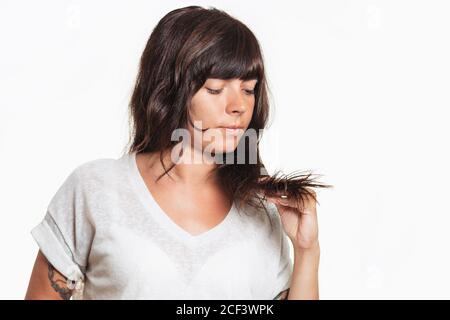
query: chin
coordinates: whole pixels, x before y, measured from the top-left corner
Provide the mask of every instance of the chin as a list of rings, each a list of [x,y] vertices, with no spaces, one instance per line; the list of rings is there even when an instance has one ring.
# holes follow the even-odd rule
[[[227,141],[227,144],[219,145],[213,147],[214,153],[217,154],[233,153],[237,148],[238,144],[237,142]],[[211,146],[208,147],[211,148]]]

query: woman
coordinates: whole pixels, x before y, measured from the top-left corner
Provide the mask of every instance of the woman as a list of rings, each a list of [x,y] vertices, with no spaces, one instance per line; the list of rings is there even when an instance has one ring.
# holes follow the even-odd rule
[[[309,187],[325,186],[313,182],[309,177],[267,175],[259,155],[259,140],[267,122],[269,107],[262,55],[257,39],[244,24],[219,9],[191,6],[170,11],[155,27],[142,54],[139,71],[129,109],[133,128],[129,148],[119,159],[97,159],[78,166],[69,176],[53,197],[43,221],[31,231],[40,248],[30,280],[26,299],[185,299],[318,299],[318,277],[319,249],[315,194]],[[289,257],[289,240],[294,248],[294,262]]]

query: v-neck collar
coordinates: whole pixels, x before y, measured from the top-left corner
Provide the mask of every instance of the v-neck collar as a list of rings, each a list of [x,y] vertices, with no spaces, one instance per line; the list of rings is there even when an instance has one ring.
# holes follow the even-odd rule
[[[197,235],[193,235],[173,221],[164,211],[156,201],[146,184],[142,176],[139,171],[136,160],[136,152],[124,154],[130,179],[133,187],[145,208],[157,222],[161,224],[166,230],[183,241],[191,243],[197,243],[212,239],[221,235],[226,231],[228,225],[230,225],[236,214],[236,208],[234,200],[229,211],[226,216],[221,222],[210,229]]]

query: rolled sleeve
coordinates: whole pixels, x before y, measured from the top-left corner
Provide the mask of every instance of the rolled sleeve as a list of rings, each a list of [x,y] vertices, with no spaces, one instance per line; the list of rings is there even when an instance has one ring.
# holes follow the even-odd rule
[[[73,256],[70,251],[61,234],[56,232],[57,228],[54,221],[48,213],[47,213],[44,219],[36,226],[31,230],[31,234],[38,245],[40,249],[52,266],[68,279],[75,281],[77,281],[84,278],[85,266],[79,266],[74,260]]]
[[[54,268],[68,279],[69,288],[80,289],[80,285],[83,286],[88,262],[88,258],[94,232],[94,229],[89,216],[89,209],[87,203],[87,190],[83,187],[83,183],[79,173],[82,167],[74,169],[59,188],[51,200],[46,213],[42,221],[31,230],[31,234],[38,245],[41,251]],[[70,287],[73,283],[77,287]]]

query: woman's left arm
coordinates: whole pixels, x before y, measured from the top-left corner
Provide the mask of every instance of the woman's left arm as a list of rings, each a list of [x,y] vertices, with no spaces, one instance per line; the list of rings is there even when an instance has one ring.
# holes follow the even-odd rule
[[[284,230],[292,242],[294,250],[294,264],[291,285],[289,289],[288,300],[315,300],[319,299],[318,274],[320,255],[320,248],[318,238],[318,224],[316,208],[316,201],[310,196],[301,208],[293,199],[285,199],[281,198],[267,197],[268,200],[273,202],[277,207],[280,215]],[[310,192],[316,196],[315,191]]]

